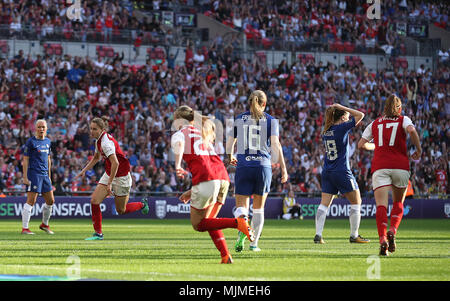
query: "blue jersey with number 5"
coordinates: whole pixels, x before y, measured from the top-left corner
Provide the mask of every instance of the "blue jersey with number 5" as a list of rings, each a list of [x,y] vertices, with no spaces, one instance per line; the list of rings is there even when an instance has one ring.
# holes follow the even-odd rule
[[[350,117],[352,118],[347,122],[336,125],[332,125],[322,136],[326,152],[325,161],[323,169],[325,171],[350,171],[349,155],[350,147],[349,149],[348,137],[350,130],[356,126],[354,117]]]
[[[264,118],[257,120],[252,119],[250,112],[248,111],[237,116],[234,122],[234,138],[237,138],[237,148],[236,157],[238,161],[237,167],[244,167],[271,166],[271,149],[270,136],[279,136],[279,129],[278,120],[266,113],[264,113]]]

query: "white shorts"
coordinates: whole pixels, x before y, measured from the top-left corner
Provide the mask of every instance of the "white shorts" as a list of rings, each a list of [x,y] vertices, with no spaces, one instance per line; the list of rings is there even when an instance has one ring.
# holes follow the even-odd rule
[[[112,192],[113,190],[115,196],[124,196],[129,195],[131,189],[132,183],[132,179],[130,173],[129,173],[125,176],[119,177],[115,177],[112,182]],[[98,183],[100,184],[107,185],[109,180],[109,176],[105,172]]]
[[[383,186],[388,186],[392,185],[398,188],[407,188],[410,176],[410,172],[406,170],[398,169],[379,169],[374,172],[372,176],[372,185],[374,190]]]
[[[229,186],[229,182],[225,180],[212,180],[210,181],[202,182],[196,185],[191,188],[191,207],[196,208],[194,209],[202,210],[215,203],[216,201],[224,205],[228,190]]]

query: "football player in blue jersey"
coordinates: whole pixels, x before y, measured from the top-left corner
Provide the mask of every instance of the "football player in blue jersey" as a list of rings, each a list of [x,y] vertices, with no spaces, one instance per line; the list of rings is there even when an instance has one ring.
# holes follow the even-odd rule
[[[45,120],[40,119],[35,122],[35,135],[27,140],[23,154],[23,182],[26,186],[27,196],[27,200],[22,211],[22,234],[35,234],[29,230],[29,224],[32,208],[36,202],[38,194],[42,194],[45,201],[42,211],[42,223],[39,228],[49,234],[54,234],[49,227],[49,221],[52,211],[52,207],[54,203],[54,198],[51,180],[51,160],[50,151],[51,141],[46,137],[47,131],[47,124]]]
[[[267,96],[262,90],[254,90],[249,97],[250,110],[238,115],[234,121],[233,130],[233,136],[227,138],[227,153],[230,157],[230,164],[236,165],[235,180],[235,190],[236,206],[235,217],[248,217],[250,197],[253,196],[253,217],[251,222],[251,226],[254,230],[255,234],[255,240],[250,243],[250,250],[255,251],[262,250],[258,247],[258,243],[264,224],[264,207],[267,196],[270,190],[272,175],[272,162],[280,164],[282,177],[281,182],[286,183],[288,176],[281,145],[279,139],[279,127],[278,120],[264,112],[267,102]],[[239,233],[237,241],[235,245],[235,250],[239,252],[243,251],[245,236],[243,233]],[[236,146],[236,156],[233,155],[235,146]]]
[[[349,216],[350,224],[350,237],[349,241],[352,243],[366,243],[370,241],[363,238],[358,233],[361,218],[360,211],[362,202],[357,182],[351,171],[349,159],[350,159],[349,134],[354,127],[364,118],[364,113],[338,104],[334,104],[326,109],[322,137],[326,152],[324,159],[324,164],[321,176],[322,193],[321,202],[318,208],[315,219],[316,229],[316,234],[313,242],[322,244],[325,243],[322,237],[322,234],[328,209],[336,195],[340,193],[346,197],[351,203]]]

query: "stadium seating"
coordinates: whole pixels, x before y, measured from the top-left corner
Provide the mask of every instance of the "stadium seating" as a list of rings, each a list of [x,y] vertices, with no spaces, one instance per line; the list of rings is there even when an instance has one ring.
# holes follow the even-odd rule
[[[96,47],[97,56],[100,57],[112,58],[116,55],[115,54],[113,47],[98,45]]]
[[[296,57],[300,60],[301,63],[305,65],[311,62],[314,63],[315,63],[315,59],[313,55],[311,54],[300,54]]]
[[[361,65],[362,63],[362,61],[360,57],[358,56],[345,56],[345,60],[347,65],[351,67],[357,65]]]
[[[43,45],[44,49],[44,53],[51,56],[54,55],[61,56],[63,53],[63,48],[61,44],[57,43],[44,43]]]
[[[161,60],[166,58],[166,54],[164,49],[160,47],[148,47],[147,50],[148,58],[151,59],[156,59]]]

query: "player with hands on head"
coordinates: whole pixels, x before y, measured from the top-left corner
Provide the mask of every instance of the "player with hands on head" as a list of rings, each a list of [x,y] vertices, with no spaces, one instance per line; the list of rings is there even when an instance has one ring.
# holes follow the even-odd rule
[[[349,135],[352,129],[357,126],[364,117],[364,113],[344,106],[339,104],[334,104],[326,109],[322,137],[326,152],[324,160],[324,164],[321,176],[322,191],[321,198],[321,202],[317,210],[315,219],[316,229],[316,234],[313,242],[321,244],[325,243],[322,237],[323,231],[328,209],[336,195],[340,193],[348,199],[351,205],[349,217],[350,225],[350,243],[367,243],[370,241],[364,238],[359,235],[359,229],[361,217],[360,213],[362,200],[357,182],[351,171],[350,164],[350,158]]]

